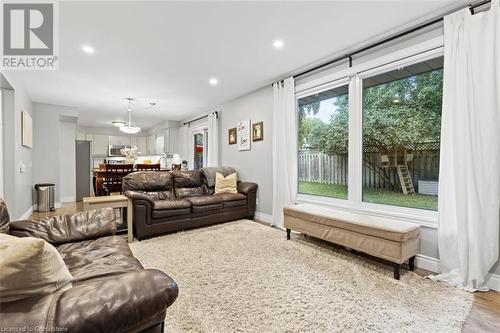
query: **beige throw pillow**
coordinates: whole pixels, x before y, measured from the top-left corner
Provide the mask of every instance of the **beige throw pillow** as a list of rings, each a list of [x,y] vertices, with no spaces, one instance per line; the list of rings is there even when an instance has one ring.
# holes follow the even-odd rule
[[[38,295],[49,294],[63,288],[70,289],[73,278],[60,255],[52,245],[41,239],[26,237],[20,238],[5,234],[0,234],[0,303],[10,302]]]
[[[221,174],[217,172],[216,174],[215,189],[215,194],[226,193],[238,193],[237,188],[237,173],[233,173],[225,177]]]

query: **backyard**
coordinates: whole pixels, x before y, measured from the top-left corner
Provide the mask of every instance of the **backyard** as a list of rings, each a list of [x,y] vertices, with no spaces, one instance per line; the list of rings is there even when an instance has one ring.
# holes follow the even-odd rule
[[[405,195],[402,193],[370,188],[363,188],[363,201],[367,202],[399,206],[432,210],[437,210],[438,197],[436,196],[417,194],[413,195]],[[330,184],[299,181],[299,192],[301,193],[338,198],[343,199],[347,199],[347,186],[341,185]]]

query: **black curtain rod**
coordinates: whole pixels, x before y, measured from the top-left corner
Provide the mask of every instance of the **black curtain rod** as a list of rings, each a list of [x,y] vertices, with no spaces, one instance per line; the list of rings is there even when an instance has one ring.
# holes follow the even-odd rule
[[[184,127],[186,125],[190,125],[190,124],[199,120],[201,120],[208,117],[208,113],[207,115],[202,116],[192,120],[183,123]],[[218,113],[219,112],[215,111],[216,116],[218,119]]]
[[[307,74],[315,71],[324,67],[329,66],[340,61],[345,60],[349,60],[349,67],[352,67],[352,58],[353,56],[392,41],[413,33],[438,23],[444,20],[444,16],[442,16],[437,18],[430,21],[396,34],[374,43],[339,57],[322,64],[306,70],[293,76],[296,78]],[[474,9],[478,7],[482,6],[491,2],[491,0],[484,0],[467,6],[471,12],[471,14],[474,14]],[[278,83],[284,80],[279,80]]]

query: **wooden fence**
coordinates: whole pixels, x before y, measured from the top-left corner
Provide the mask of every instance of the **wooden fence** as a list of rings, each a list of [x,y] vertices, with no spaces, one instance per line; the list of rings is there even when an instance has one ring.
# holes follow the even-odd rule
[[[348,179],[348,160],[347,155],[328,155],[314,151],[300,151],[298,158],[298,169],[299,173],[298,177],[300,181],[330,184],[347,185]],[[413,183],[417,190],[418,180],[437,180],[439,171],[439,150],[422,150],[420,151],[413,151],[413,161],[408,164]],[[383,177],[365,163],[363,163],[362,178],[364,187],[375,188],[387,188],[390,186],[383,181]],[[399,180],[396,168],[389,167],[385,169],[388,176],[393,184],[396,184],[399,188]],[[364,152],[364,159],[380,164],[380,154],[376,152]]]

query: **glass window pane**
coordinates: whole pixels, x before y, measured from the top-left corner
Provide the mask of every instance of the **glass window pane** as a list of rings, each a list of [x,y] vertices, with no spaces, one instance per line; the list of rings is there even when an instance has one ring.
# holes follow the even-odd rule
[[[348,84],[298,99],[298,176],[299,182],[298,187],[299,193],[309,194],[343,199],[347,199],[348,188]]]
[[[432,210],[437,210],[437,195],[439,168],[441,112],[442,105],[443,57],[434,59],[400,68],[378,75],[363,79],[363,201],[382,204]]]
[[[204,165],[204,137],[203,133],[195,133],[194,136],[194,161],[193,166],[194,170],[200,170]]]

